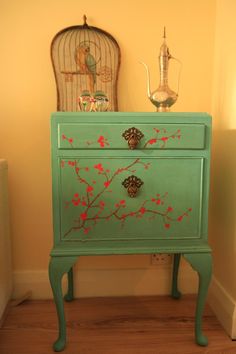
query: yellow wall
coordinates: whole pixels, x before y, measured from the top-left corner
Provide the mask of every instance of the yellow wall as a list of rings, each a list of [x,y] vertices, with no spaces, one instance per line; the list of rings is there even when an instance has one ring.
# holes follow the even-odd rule
[[[216,51],[214,97],[213,106],[213,111],[215,122],[213,160],[214,175],[212,174],[212,228],[212,242],[215,252],[215,273],[219,279],[236,299],[236,283],[235,274],[232,270],[236,269],[236,219],[235,215],[236,205],[236,195],[235,191],[236,181],[236,160],[235,156],[236,146],[236,72],[235,68],[236,58],[236,43],[235,39],[236,27],[235,21],[236,3],[234,0],[220,0],[218,3],[217,14]]]
[[[233,0],[217,0],[216,15],[216,22],[214,74],[213,97],[213,104],[212,109],[214,120],[212,171],[211,201],[210,216],[210,238],[213,249],[214,261],[214,280],[213,282],[215,295],[214,304],[215,312],[220,311],[219,317],[224,313],[225,327],[232,336],[236,338],[236,231],[236,160],[235,156],[236,146],[236,72],[235,68],[236,58],[236,43],[235,39],[236,29],[235,15],[236,11],[236,2]],[[221,308],[224,303],[225,309]]]
[[[10,203],[11,209],[11,227],[13,243],[13,261],[16,283],[20,288],[20,272],[26,272],[46,272],[52,239],[50,148],[49,116],[56,108],[56,91],[49,53],[51,40],[58,31],[65,27],[76,24],[82,24],[83,13],[87,15],[89,24],[105,29],[116,38],[121,48],[122,59],[119,83],[119,102],[121,111],[155,111],[146,97],[146,81],[144,69],[139,63],[140,59],[150,65],[152,89],[158,88],[158,76],[157,58],[162,39],[163,25],[167,27],[167,38],[171,53],[183,62],[183,70],[181,78],[179,99],[172,111],[210,111],[212,92],[215,19],[215,0],[149,0],[142,2],[131,0],[112,1],[106,0],[100,2],[93,0],[83,2],[76,0],[0,0],[0,44],[1,48],[0,63],[1,78],[0,93],[1,116],[0,135],[0,157],[7,158],[9,165]],[[134,258],[126,257],[95,259],[81,259],[80,269],[117,268],[149,268],[149,259],[146,255]],[[171,88],[176,89],[178,64],[171,62],[173,67],[170,83]],[[225,147],[225,140],[221,140],[220,146]],[[136,282],[138,294],[141,290],[137,284],[140,280]],[[145,283],[152,285],[149,277]],[[157,286],[153,291],[159,292]],[[107,276],[106,281],[112,280]]]

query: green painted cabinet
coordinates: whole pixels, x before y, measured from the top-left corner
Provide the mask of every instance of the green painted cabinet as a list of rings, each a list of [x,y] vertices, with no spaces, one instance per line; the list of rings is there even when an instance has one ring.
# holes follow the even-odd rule
[[[175,253],[174,261],[172,295],[178,298],[177,279],[180,254],[184,256],[199,274],[200,283],[196,313],[196,342],[201,345],[207,345],[207,340],[201,332],[201,318],[206,294],[211,274],[211,251],[207,241],[208,205],[210,154],[211,116],[202,113],[70,113],[53,113],[51,123],[52,151],[53,203],[54,240],[49,269],[49,274],[59,317],[59,337],[53,347],[57,352],[64,348],[66,339],[64,314],[61,287],[61,278],[64,273],[68,272],[68,289],[67,300],[73,299],[73,278],[72,267],[78,256],[83,255],[129,254],[148,253]]]

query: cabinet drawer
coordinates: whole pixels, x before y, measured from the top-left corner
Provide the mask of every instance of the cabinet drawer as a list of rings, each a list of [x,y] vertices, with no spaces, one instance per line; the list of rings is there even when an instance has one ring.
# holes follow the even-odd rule
[[[61,241],[66,242],[74,241],[81,242],[108,241],[136,242],[134,240],[144,240],[199,239],[201,235],[201,224],[203,196],[203,167],[204,159],[196,157],[174,157],[162,158],[157,156],[146,158],[141,157],[129,158],[112,157],[112,159],[88,157],[79,159],[59,158],[58,163],[61,167],[58,187],[60,198],[58,211],[61,212],[58,216]],[[125,181],[133,174],[143,182],[135,196],[130,195]]]
[[[205,124],[196,123],[188,124],[156,123],[132,123],[128,124],[116,123],[111,124],[105,123],[96,124],[92,123],[58,123],[58,149],[129,149],[128,143],[129,139],[123,137],[124,132],[128,131],[130,128],[134,127],[140,131],[143,136],[135,149],[204,149],[205,145],[205,132],[206,128]]]

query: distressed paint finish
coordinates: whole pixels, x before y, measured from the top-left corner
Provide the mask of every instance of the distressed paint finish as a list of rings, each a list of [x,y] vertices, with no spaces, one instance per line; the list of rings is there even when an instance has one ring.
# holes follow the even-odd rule
[[[51,125],[52,141],[53,207],[54,235],[54,245],[51,252],[50,279],[58,312],[59,328],[59,338],[54,347],[56,351],[63,350],[66,342],[66,332],[62,297],[60,285],[62,274],[68,273],[68,292],[65,298],[68,302],[73,299],[73,275],[72,266],[78,256],[88,255],[159,253],[175,253],[172,286],[172,297],[180,298],[177,281],[180,256],[184,255],[199,275],[199,293],[196,314],[196,342],[200,345],[206,345],[207,341],[201,331],[201,318],[211,274],[211,251],[207,241],[208,206],[210,152],[211,119],[207,114],[196,113],[66,113],[58,112],[52,115]],[[143,136],[134,150],[130,149],[122,134],[133,126],[142,132]],[[130,198],[123,181],[134,175],[142,181],[135,197]]]

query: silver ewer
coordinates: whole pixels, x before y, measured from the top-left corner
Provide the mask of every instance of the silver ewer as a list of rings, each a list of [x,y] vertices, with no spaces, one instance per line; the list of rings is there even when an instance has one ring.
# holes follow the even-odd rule
[[[169,59],[176,59],[180,64],[180,61],[172,56],[169,52],[169,49],[166,43],[166,38],[165,27],[164,29],[163,42],[160,48],[159,59],[160,81],[159,87],[155,91],[151,92],[150,87],[150,76],[148,67],[145,63],[141,62],[145,67],[147,74],[147,91],[148,97],[153,104],[157,107],[157,111],[162,112],[169,111],[170,107],[175,103],[178,97],[178,91],[177,93],[170,89],[168,82],[168,75]],[[179,74],[180,77],[180,71]]]

